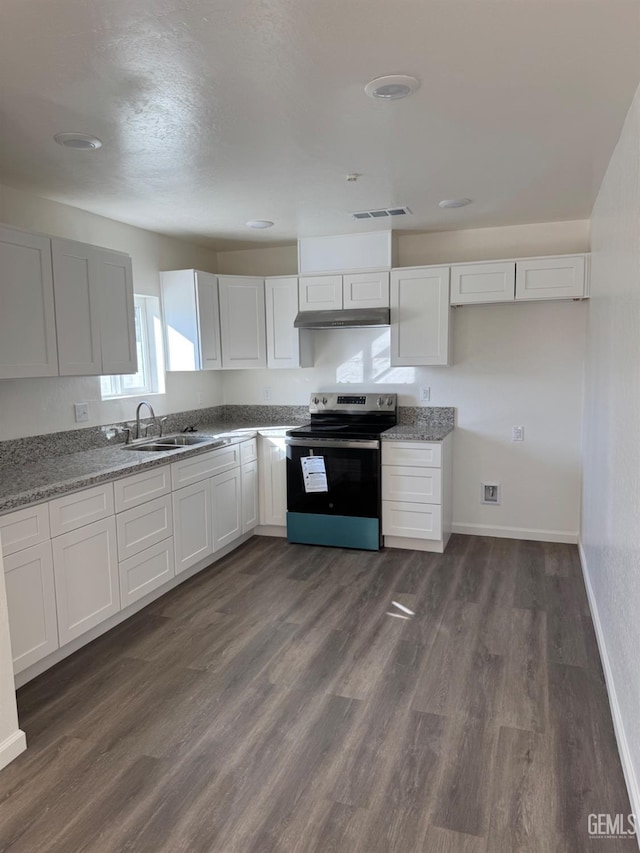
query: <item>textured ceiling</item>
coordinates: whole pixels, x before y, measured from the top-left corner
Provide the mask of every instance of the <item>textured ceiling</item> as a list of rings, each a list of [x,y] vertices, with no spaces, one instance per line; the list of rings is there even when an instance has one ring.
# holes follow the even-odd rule
[[[389,228],[387,221],[355,223],[347,214],[362,209],[408,204],[414,215],[392,225],[417,231],[587,218],[640,76],[640,4],[633,0],[252,0],[4,0],[0,6],[0,182],[142,227],[187,238],[218,248],[289,242],[299,236]],[[410,99],[393,102],[372,101],[362,93],[369,78],[403,72],[419,77],[422,87]],[[52,141],[55,132],[74,130],[95,134],[105,141],[102,149],[91,153],[66,150]],[[439,199],[470,196],[476,203],[458,211],[440,211]],[[260,234],[244,227],[248,218],[274,219],[276,227]],[[358,183],[346,183],[348,172],[362,173]]]

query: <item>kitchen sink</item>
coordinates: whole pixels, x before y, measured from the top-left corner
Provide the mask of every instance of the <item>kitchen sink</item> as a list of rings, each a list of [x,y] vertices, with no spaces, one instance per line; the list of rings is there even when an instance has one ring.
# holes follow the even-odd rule
[[[210,436],[202,435],[177,435],[175,436],[157,437],[153,439],[147,440],[126,445],[123,445],[123,449],[144,452],[165,452],[207,443],[209,449],[215,449],[228,443],[228,439],[222,438],[216,440]]]

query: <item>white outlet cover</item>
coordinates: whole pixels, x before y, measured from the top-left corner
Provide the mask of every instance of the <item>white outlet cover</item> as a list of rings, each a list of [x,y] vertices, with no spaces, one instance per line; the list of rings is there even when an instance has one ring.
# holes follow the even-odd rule
[[[513,426],[512,431],[512,441],[524,441],[524,426]]]
[[[422,385],[424,386],[420,386],[420,402],[430,402],[430,386]]]
[[[80,403],[74,404],[75,416],[75,422],[78,423],[85,422],[89,420],[89,410],[88,403]]]

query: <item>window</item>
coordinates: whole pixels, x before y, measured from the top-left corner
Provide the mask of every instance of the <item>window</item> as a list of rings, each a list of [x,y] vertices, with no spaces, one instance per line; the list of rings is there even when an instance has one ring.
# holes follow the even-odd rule
[[[137,374],[101,376],[101,399],[109,399],[165,392],[164,359],[162,329],[159,298],[153,297],[134,295],[135,329],[137,349],[138,369]]]

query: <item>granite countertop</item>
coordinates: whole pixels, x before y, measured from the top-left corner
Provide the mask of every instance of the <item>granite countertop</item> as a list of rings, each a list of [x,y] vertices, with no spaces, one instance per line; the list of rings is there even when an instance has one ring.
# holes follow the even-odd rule
[[[382,433],[381,438],[384,440],[407,441],[420,441],[435,442],[442,441],[455,427],[450,424],[437,424],[421,423],[419,422],[414,424],[400,424]]]
[[[75,491],[199,454],[212,449],[211,444],[203,444],[153,453],[124,448],[122,442],[111,446],[43,458],[24,464],[8,464],[0,467],[0,515]],[[259,434],[271,434],[296,425],[279,426],[272,424],[260,425],[226,421],[209,423],[199,428],[197,434],[211,436],[212,441],[224,437],[228,444],[238,443]]]

